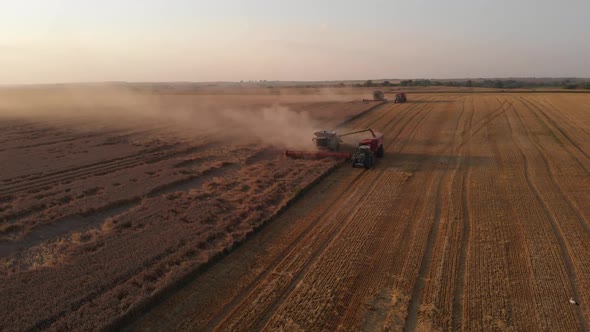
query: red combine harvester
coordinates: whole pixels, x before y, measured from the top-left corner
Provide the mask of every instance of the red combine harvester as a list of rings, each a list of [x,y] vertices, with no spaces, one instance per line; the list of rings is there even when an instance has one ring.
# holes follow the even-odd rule
[[[407,100],[405,92],[400,92],[396,94],[395,97],[394,103],[403,103],[407,101]]]
[[[353,167],[362,167],[369,168],[373,166],[375,157],[379,158],[383,156],[384,152],[383,143],[383,134],[375,132],[369,128],[339,135],[334,131],[319,131],[314,133],[316,137],[312,139],[316,144],[318,151],[297,151],[287,150],[285,156],[295,158],[325,158],[327,157],[341,159],[352,160]],[[340,148],[340,143],[342,143],[342,137],[363,132],[370,132],[373,137],[362,139],[358,144],[355,153],[342,152],[338,152]]]

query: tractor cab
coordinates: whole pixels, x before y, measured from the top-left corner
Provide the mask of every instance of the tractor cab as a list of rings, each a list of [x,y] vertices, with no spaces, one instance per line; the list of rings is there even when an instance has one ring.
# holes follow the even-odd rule
[[[352,168],[361,167],[368,169],[374,165],[374,155],[370,145],[359,145],[352,157],[351,162],[352,160]]]
[[[381,133],[376,132],[374,137],[370,138],[366,138],[359,141],[359,147],[362,146],[368,146],[375,155],[375,156],[379,158],[383,157],[384,153],[383,142],[383,134]]]
[[[360,140],[358,144],[359,148],[362,146],[368,146],[371,150],[375,151],[378,149],[379,143],[379,139],[377,138],[368,138]]]
[[[357,149],[358,152],[363,153],[367,153],[372,152],[370,145],[360,145]]]

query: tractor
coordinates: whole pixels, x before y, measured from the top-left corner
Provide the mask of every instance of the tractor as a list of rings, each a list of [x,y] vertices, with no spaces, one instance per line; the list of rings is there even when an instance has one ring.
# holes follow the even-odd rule
[[[394,103],[403,103],[407,101],[407,100],[405,92],[400,92],[396,94],[395,97]]]
[[[352,156],[351,160],[353,168],[362,168],[369,169],[374,166],[376,154],[374,154],[369,145],[360,145],[356,150]]]
[[[383,133],[375,132],[370,128],[345,133],[340,135],[333,131],[322,130],[314,133],[315,137],[313,139],[317,149],[316,151],[300,151],[286,150],[286,157],[297,158],[323,158],[328,157],[335,158],[339,158],[353,161],[353,167],[360,167],[371,168],[374,164],[375,158],[380,158],[384,156],[383,137]],[[370,132],[371,136],[360,140],[354,153],[346,152],[339,152],[342,137],[361,133],[364,132]]]
[[[375,158],[382,158],[384,155],[383,139],[383,135],[378,133],[377,135],[373,134],[373,137],[364,139],[359,142],[357,147],[351,158],[352,166],[353,168],[360,167],[364,167],[365,169],[369,169],[373,167],[375,163]]]

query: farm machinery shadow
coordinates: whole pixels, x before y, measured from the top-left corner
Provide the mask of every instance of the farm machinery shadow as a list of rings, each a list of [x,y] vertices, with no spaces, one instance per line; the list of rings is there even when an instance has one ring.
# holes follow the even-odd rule
[[[409,100],[405,103],[413,104],[411,103],[420,104],[433,104],[444,103],[448,103],[455,102],[452,100]]]
[[[492,158],[484,156],[466,156],[442,154],[412,153],[388,153],[380,161],[381,165],[386,167],[403,168],[412,165],[417,165],[415,171],[420,171],[434,167],[445,167],[453,168],[457,167],[466,168],[477,168],[490,166],[492,162]]]

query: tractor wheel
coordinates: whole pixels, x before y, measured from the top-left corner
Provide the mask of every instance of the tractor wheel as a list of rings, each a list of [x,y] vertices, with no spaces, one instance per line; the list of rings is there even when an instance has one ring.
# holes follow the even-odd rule
[[[382,145],[380,145],[376,153],[376,157],[381,158],[384,156],[384,149]]]
[[[365,169],[370,169],[374,164],[374,160],[371,156],[370,158],[366,158],[364,162],[364,165]]]

